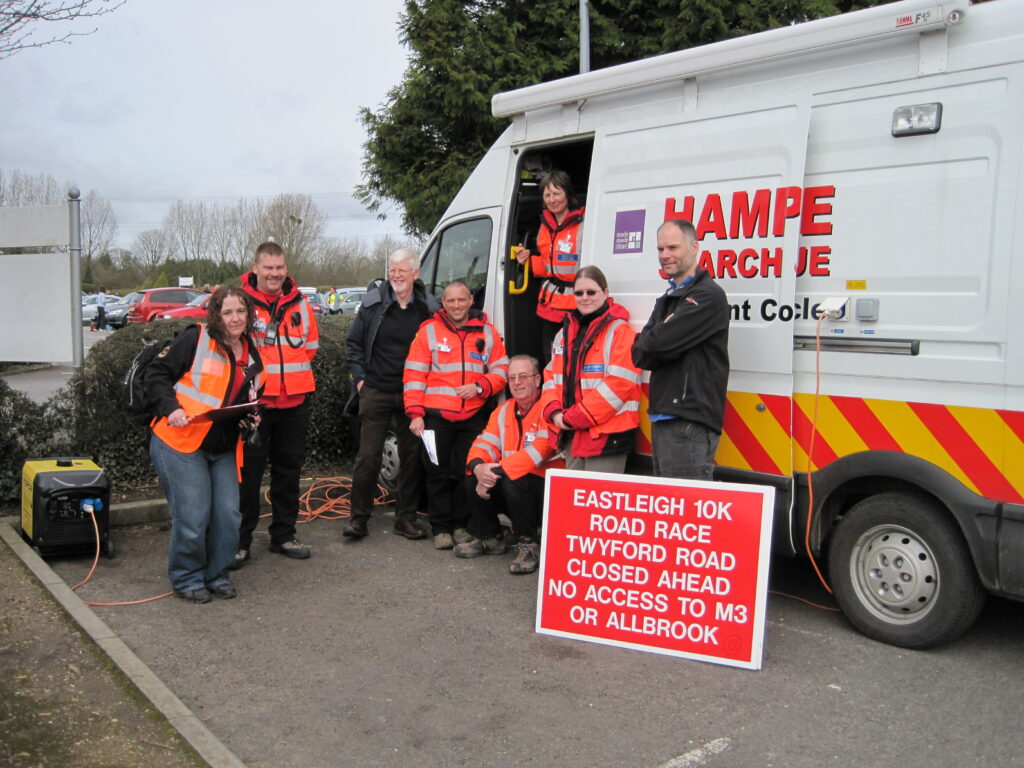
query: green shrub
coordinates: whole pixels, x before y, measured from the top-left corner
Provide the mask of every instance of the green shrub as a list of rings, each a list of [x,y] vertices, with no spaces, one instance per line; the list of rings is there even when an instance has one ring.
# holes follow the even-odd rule
[[[130,325],[93,345],[84,363],[45,405],[35,404],[0,380],[0,450],[7,459],[0,472],[0,502],[9,503],[19,499],[21,466],[26,458],[71,455],[90,458],[106,471],[115,491],[130,492],[135,486],[153,483],[154,473],[148,453],[149,428],[136,425],[120,407],[121,383],[129,364],[147,339],[168,339],[194,322],[185,319]],[[312,363],[318,391],[310,398],[311,416],[307,440],[306,467],[321,468],[337,465],[352,454],[352,438],[342,413],[350,388],[344,342],[351,319],[348,315],[320,319],[320,348]]]

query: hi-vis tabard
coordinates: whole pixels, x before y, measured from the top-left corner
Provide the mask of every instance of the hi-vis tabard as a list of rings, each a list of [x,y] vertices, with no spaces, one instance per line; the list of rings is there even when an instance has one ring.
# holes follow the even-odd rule
[[[542,404],[539,398],[521,420],[517,416],[517,405],[515,399],[508,399],[492,413],[485,429],[474,441],[468,454],[468,462],[478,458],[484,463],[499,463],[509,479],[515,480],[529,473],[543,476],[548,468],[565,468],[563,459],[550,460],[557,452],[557,446],[551,443],[547,426],[542,414]]]
[[[504,345],[493,325],[479,318],[471,318],[459,330],[452,326],[442,310],[421,326],[411,345],[404,369],[404,403],[406,412],[412,419],[432,411],[451,421],[460,421],[470,418],[484,405],[489,397],[501,391],[506,383],[508,359]],[[464,401],[456,392],[457,388],[467,384],[478,384],[483,392]]]
[[[542,284],[539,292],[537,314],[546,320],[560,322],[565,314],[575,309],[575,298],[571,290],[579,267],[581,240],[580,232],[585,209],[568,212],[562,224],[556,224],[553,215],[547,210],[542,212],[542,223],[537,238],[538,254],[531,256],[531,268],[535,276],[547,278]]]
[[[189,418],[225,405],[230,386],[233,366],[230,358],[222,353],[209,333],[205,324],[200,324],[200,333],[192,366],[174,386],[175,396]],[[181,453],[190,453],[198,450],[214,422],[190,423],[183,427],[171,427],[165,417],[156,421],[152,430],[168,445]],[[258,373],[250,384],[249,400],[254,402],[264,374]]]

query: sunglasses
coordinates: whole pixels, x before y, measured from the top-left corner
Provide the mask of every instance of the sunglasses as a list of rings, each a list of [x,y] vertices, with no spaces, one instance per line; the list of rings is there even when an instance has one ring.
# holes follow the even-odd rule
[[[594,289],[590,289],[586,290],[576,290],[573,292],[575,297],[580,297],[584,296],[591,297],[599,293],[601,291]]]

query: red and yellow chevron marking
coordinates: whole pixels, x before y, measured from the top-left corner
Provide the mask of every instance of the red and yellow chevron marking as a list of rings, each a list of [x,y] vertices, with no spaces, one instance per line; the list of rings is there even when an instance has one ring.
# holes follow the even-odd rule
[[[814,394],[796,394],[793,398],[729,391],[727,399],[724,428],[715,462],[721,465],[778,475],[820,469],[838,458],[865,450],[889,450],[915,455],[943,469],[973,491],[987,498],[1020,503],[1024,500],[1024,416],[1023,412],[823,395],[818,398],[817,430],[811,447],[811,437],[815,403]]]

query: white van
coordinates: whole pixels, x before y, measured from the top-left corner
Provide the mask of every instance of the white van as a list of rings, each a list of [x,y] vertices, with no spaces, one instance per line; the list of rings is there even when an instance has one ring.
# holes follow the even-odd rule
[[[725,428],[716,460],[716,479],[769,483],[777,487],[775,549],[792,554],[810,552],[825,562],[839,604],[854,625],[870,636],[898,645],[920,648],[950,640],[966,630],[979,613],[986,592],[1024,599],[1024,335],[1010,313],[1024,293],[1024,2],[1000,0],[983,3],[906,1],[639,61],[494,96],[493,113],[512,120],[452,202],[424,250],[421,276],[436,292],[455,277],[468,280],[480,305],[503,331],[510,352],[539,352],[534,286],[518,294],[522,278],[508,251],[538,225],[538,169],[567,170],[587,204],[581,263],[599,265],[639,330],[666,284],[658,278],[654,231],[668,217],[690,218],[702,237],[701,263],[719,279],[732,302],[731,371]],[[827,299],[838,318],[817,322],[817,308]],[[650,445],[643,439],[636,458],[641,471]],[[809,485],[814,487],[809,527]]]

